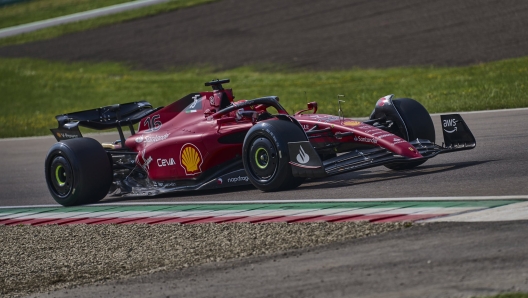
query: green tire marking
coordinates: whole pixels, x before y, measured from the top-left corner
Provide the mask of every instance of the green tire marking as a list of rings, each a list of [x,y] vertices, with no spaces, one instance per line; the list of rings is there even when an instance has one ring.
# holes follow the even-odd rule
[[[266,152],[267,155],[267,151],[263,148],[258,148],[256,152],[255,153],[255,159],[257,166],[261,169],[265,169],[267,167],[268,163],[268,162],[267,160],[264,166],[261,166],[261,162],[260,164],[258,156],[259,156],[259,151],[260,153],[262,149],[263,150]]]
[[[62,165],[60,165],[56,168],[55,175],[56,180],[61,187],[65,185],[66,181],[63,181],[60,176],[61,171],[62,169],[62,175],[65,176],[65,172]]]

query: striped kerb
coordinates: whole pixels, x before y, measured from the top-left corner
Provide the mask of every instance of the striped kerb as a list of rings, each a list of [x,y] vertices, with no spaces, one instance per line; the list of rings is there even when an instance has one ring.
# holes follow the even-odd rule
[[[60,225],[75,224],[132,224],[136,223],[153,224],[168,224],[172,223],[189,224],[212,223],[233,223],[237,222],[258,223],[287,222],[287,223],[363,221],[378,222],[417,221],[480,210],[497,207],[520,202],[515,200],[490,200],[486,201],[413,201],[391,202],[354,202],[290,203],[204,204],[125,206],[114,206],[46,207],[0,208],[0,225],[47,225],[56,224]]]

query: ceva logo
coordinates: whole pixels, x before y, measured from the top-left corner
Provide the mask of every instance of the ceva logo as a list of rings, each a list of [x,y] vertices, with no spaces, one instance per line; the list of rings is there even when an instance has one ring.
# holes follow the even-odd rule
[[[174,159],[173,158],[167,159],[158,158],[157,161],[157,163],[158,167],[162,167],[175,165],[176,163]]]

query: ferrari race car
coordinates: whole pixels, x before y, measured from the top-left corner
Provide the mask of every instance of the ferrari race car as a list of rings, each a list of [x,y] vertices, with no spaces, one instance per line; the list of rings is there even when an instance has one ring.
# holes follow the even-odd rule
[[[420,103],[410,98],[393,99],[393,95],[379,98],[368,121],[359,121],[342,116],[341,107],[337,116],[317,113],[317,102],[308,103],[308,108],[291,115],[280,105],[278,96],[270,96],[235,102],[232,90],[222,88],[230,80],[224,79],[204,83],[214,89],[208,92],[192,93],[164,107],[155,108],[146,101],[119,104],[55,116],[59,127],[51,130],[58,142],[50,148],[45,161],[45,177],[50,193],[57,202],[65,206],[95,203],[107,196],[151,196],[170,192],[212,189],[250,184],[263,191],[275,191],[296,188],[308,178],[319,178],[382,165],[393,170],[411,169],[439,154],[476,148],[476,141],[460,114],[441,115],[444,140],[442,145],[435,144],[435,130],[430,115]],[[100,130],[116,128],[120,139],[111,143],[101,143],[91,138],[82,137],[79,126]],[[123,130],[128,128],[130,136],[126,138]],[[136,133],[134,124],[138,124]]]

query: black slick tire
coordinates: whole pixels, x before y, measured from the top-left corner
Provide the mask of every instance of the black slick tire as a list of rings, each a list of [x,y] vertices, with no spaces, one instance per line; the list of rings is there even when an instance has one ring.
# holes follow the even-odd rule
[[[284,120],[273,119],[257,123],[250,129],[245,138],[243,148],[243,164],[249,179],[254,186],[263,191],[267,192],[291,189],[299,186],[306,179],[292,176],[288,146],[288,142],[305,141],[306,137],[303,130],[294,123]]]
[[[56,143],[50,148],[45,161],[45,176],[47,185],[50,193],[56,202],[64,206],[72,206],[93,203],[97,202],[104,198],[108,192],[112,183],[112,168],[108,155],[99,142],[90,138],[77,138]]]
[[[413,99],[409,98],[393,99],[393,103],[405,124],[408,134],[408,138],[405,138],[405,136],[399,135],[398,136],[407,140],[408,141],[412,141],[418,139],[426,139],[434,143],[435,141],[435,134],[434,125],[428,111],[420,103]],[[394,170],[405,170],[414,168],[424,163],[426,160],[402,163],[395,163],[384,165],[388,168]]]

